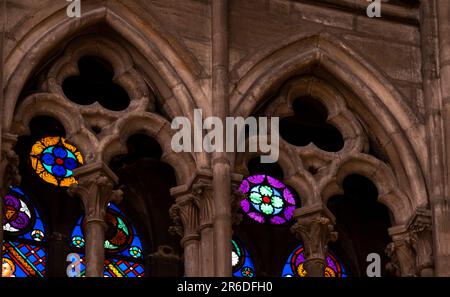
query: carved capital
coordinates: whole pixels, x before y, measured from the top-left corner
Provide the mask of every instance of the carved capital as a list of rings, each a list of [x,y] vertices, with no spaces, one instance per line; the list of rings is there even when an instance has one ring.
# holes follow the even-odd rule
[[[182,237],[182,245],[191,240],[199,240],[199,234],[197,233],[198,227],[198,209],[197,204],[193,195],[189,194],[178,198],[176,203],[172,205],[169,211],[169,214],[175,225],[175,226],[170,227],[169,231],[173,234],[176,234]]]
[[[415,252],[413,248],[410,233],[407,229],[402,226],[398,226],[389,229],[389,232],[393,240],[393,242],[388,245],[385,251],[387,256],[390,258],[390,262],[386,266],[387,270],[393,274],[399,276],[404,276],[408,277],[417,276],[416,267],[416,257]]]
[[[431,211],[424,209],[419,209],[411,220],[408,227],[410,235],[411,243],[415,251],[417,259],[417,268],[419,276],[433,276],[433,258],[432,253],[433,249],[432,244],[432,224]]]
[[[338,236],[337,232],[334,229],[334,217],[330,213],[320,206],[317,206],[304,209],[298,209],[301,211],[296,211],[295,217],[298,221],[291,227],[291,231],[304,243],[305,258],[309,259],[325,259],[328,248],[328,243],[331,241],[336,241]]]
[[[116,176],[102,163],[95,163],[97,164],[88,165],[75,170],[74,174],[78,181],[78,184],[73,184],[69,187],[68,192],[71,196],[78,196],[82,201],[85,211],[85,223],[88,223],[92,221],[99,221],[103,222],[108,205],[111,202],[120,202],[123,195],[123,191],[119,189],[114,191],[114,186],[118,180]]]
[[[214,215],[214,208],[213,191],[211,181],[202,180],[202,181],[193,185],[192,190],[192,194],[199,211],[199,228],[202,229],[214,226],[213,225]]]

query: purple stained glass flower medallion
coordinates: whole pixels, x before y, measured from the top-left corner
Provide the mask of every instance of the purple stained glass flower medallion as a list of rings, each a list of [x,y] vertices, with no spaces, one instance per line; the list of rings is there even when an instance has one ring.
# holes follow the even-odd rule
[[[252,219],[259,223],[268,223],[278,225],[284,224],[292,218],[295,208],[299,207],[297,204],[293,194],[284,183],[273,177],[259,174],[250,176],[243,180],[239,188],[243,196],[243,197],[240,203],[242,210]]]

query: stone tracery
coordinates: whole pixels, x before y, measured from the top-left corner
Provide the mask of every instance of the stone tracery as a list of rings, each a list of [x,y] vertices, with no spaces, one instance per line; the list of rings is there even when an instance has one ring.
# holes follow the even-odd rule
[[[335,232],[328,228],[336,223],[328,217],[327,202],[331,196],[343,193],[343,180],[352,173],[365,176],[375,184],[378,192],[378,200],[389,208],[393,216],[393,226],[389,232],[394,242],[389,252],[399,259],[398,270],[400,275],[428,275],[432,274],[431,233],[428,205],[428,196],[423,175],[428,169],[423,127],[397,90],[380,72],[345,43],[327,33],[319,33],[298,38],[281,49],[266,50],[258,57],[247,56],[250,62],[238,64],[231,72],[232,91],[230,102],[232,115],[251,115],[258,106],[261,115],[287,117],[293,115],[292,105],[295,99],[305,96],[321,102],[328,112],[327,121],[343,135],[344,147],[336,152],[326,152],[312,144],[300,148],[282,140],[279,163],[285,176],[283,182],[296,190],[305,209],[311,208],[325,216],[318,219],[325,232]],[[61,57],[52,63],[41,85],[41,91],[18,101],[17,88],[32,69],[24,64],[31,60],[36,64],[44,54],[30,55],[28,50],[36,40],[24,40],[24,53],[13,52],[7,63],[8,86],[6,110],[11,112],[3,120],[3,125],[9,134],[3,134],[1,177],[6,181],[3,185],[20,182],[13,148],[16,137],[30,133],[29,125],[34,116],[49,115],[60,121],[66,130],[68,139],[76,145],[85,157],[87,165],[108,163],[117,155],[127,153],[126,142],[134,133],[144,133],[156,139],[163,151],[162,160],[174,167],[178,186],[171,191],[176,203],[170,212],[178,225],[175,229],[182,236],[185,249],[185,271],[187,275],[214,275],[212,228],[214,196],[211,174],[208,170],[210,158],[207,154],[174,154],[170,148],[171,131],[168,119],[176,115],[190,116],[194,106],[204,108],[210,116],[211,108],[205,94],[204,80],[198,83],[194,77],[201,71],[189,64],[191,54],[185,54],[187,62],[180,62],[181,56],[157,36],[154,44],[147,50],[129,23],[107,7],[90,11],[86,18],[86,26],[106,19],[117,31],[133,40],[154,67],[161,66],[161,78],[149,82],[150,75],[135,65],[139,59],[133,51],[113,39],[88,36],[74,39],[66,46]],[[65,79],[78,74],[77,63],[85,55],[98,55],[111,63],[114,70],[113,81],[125,89],[130,98],[130,105],[122,111],[111,111],[96,103],[84,107],[67,99],[62,87]],[[238,154],[231,157],[236,181],[248,174],[247,163],[255,154]],[[316,63],[343,84],[334,84],[324,75],[305,75],[307,68]],[[382,160],[370,151],[373,138],[378,148],[387,156]],[[323,239],[321,246],[315,248],[320,257],[324,257],[329,239]],[[237,210],[232,212],[233,222],[239,222]],[[310,246],[307,234],[303,234],[305,248]],[[298,211],[296,217],[299,223],[306,219]],[[24,63],[18,63],[18,56],[27,57]],[[239,202],[239,196],[235,192],[232,200]],[[233,192],[237,187],[237,181],[232,187]],[[61,32],[55,42],[61,39]],[[162,108],[162,114],[155,111]]]

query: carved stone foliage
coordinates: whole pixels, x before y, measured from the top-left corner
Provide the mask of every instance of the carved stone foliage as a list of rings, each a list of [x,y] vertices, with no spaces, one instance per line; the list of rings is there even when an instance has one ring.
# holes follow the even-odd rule
[[[170,228],[171,232],[180,236],[185,240],[189,238],[197,238],[199,235],[201,230],[205,228],[210,228],[213,226],[214,212],[214,205],[212,183],[212,176],[210,171],[205,170],[196,172],[196,175],[192,177],[188,187],[185,185],[172,189],[172,195],[175,199],[175,204],[170,208],[169,213],[175,225]]]
[[[169,214],[174,223],[174,225],[169,230],[172,234],[176,234],[182,237],[182,244],[183,244],[190,240],[199,240],[198,227],[198,208],[196,204],[194,196],[190,195],[178,198],[178,201],[169,209]]]
[[[421,276],[433,276],[433,263],[432,232],[432,228],[431,211],[427,209],[419,208],[416,212],[415,216],[410,220],[409,225],[411,244],[416,254],[417,275]]]
[[[202,229],[207,228],[212,228],[214,221],[214,198],[212,184],[212,176],[210,170],[199,170],[191,180],[190,186],[181,186],[173,189],[172,194],[176,201],[169,211],[174,224],[170,229],[172,233],[177,234],[182,237],[188,234],[199,234]],[[241,217],[238,213],[239,203],[242,197],[237,189],[241,176],[234,174],[232,184],[232,196],[230,200],[233,207],[233,222],[237,224],[240,222]]]
[[[394,275],[399,276],[405,276],[407,277],[416,276],[416,263],[415,254],[413,250],[411,245],[411,241],[407,233],[402,235],[397,236],[392,243],[388,244],[386,251],[386,255],[390,258],[390,262],[386,266],[387,270]]]
[[[82,201],[85,211],[85,222],[96,221],[104,221],[105,214],[109,203],[113,202],[117,203],[121,201],[123,194],[122,189],[114,190],[114,186],[117,182],[117,178],[102,162],[75,169],[74,174],[78,179],[78,184],[73,184],[69,187],[68,192],[70,195],[79,197]]]
[[[211,181],[210,179],[203,179],[196,183],[192,186],[193,190],[194,199],[199,211],[199,228],[201,229],[205,228],[212,227],[213,223],[214,215],[214,210],[213,191]]]
[[[328,243],[331,241],[336,241],[338,237],[338,233],[334,229],[334,217],[330,214],[317,208],[311,212],[307,209],[301,211],[305,211],[300,214],[296,213],[295,217],[297,221],[291,228],[291,230],[299,239],[303,241],[304,247],[304,251],[306,259],[325,259],[328,248]]]
[[[391,271],[394,275],[401,276],[433,276],[432,236],[431,225],[431,214],[429,210],[421,208],[417,210],[415,214],[409,221],[407,225],[397,226],[390,228],[389,233],[394,241],[387,246],[386,253],[390,258],[390,263],[388,263],[386,268]]]

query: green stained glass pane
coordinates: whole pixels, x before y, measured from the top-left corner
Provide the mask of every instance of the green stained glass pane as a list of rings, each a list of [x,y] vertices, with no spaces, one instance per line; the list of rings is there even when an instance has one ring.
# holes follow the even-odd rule
[[[273,213],[274,209],[271,205],[263,203],[262,205],[261,203],[261,211],[264,212],[264,213],[269,215]]]
[[[268,196],[274,195],[273,194],[273,192],[271,188],[267,186],[262,186],[261,185],[260,190],[261,195]]]
[[[258,193],[253,192],[250,194],[250,198],[252,202],[257,204],[261,203],[262,198],[260,194]]]
[[[284,204],[282,199],[281,198],[277,196],[273,196],[271,202],[272,200],[272,203],[273,207],[278,208],[279,208],[283,207],[283,203]]]

